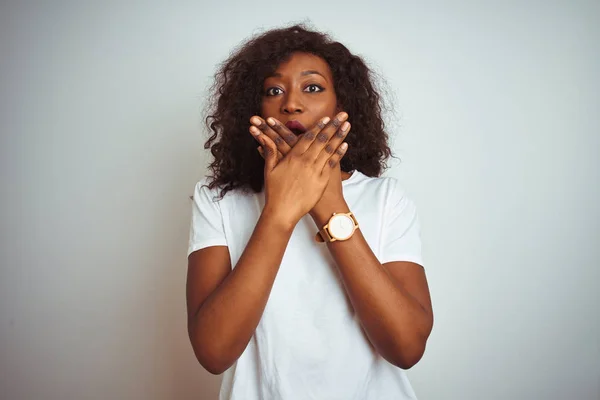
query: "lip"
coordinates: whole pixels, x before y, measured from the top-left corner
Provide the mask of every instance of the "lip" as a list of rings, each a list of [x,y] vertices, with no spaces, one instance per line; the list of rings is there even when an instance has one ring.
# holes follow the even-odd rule
[[[307,129],[305,128],[303,124],[296,120],[292,120],[285,123],[286,127],[297,135],[306,132]]]

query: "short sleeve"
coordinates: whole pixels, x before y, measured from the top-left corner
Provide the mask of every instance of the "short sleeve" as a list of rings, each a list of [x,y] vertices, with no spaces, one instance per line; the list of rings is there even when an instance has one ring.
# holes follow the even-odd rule
[[[420,223],[415,204],[412,200],[408,198],[396,180],[392,178],[387,200],[382,237],[382,250],[380,263],[384,263],[396,261],[407,261],[416,263],[423,266],[421,250],[421,240]]]
[[[206,186],[204,180],[196,184],[193,197],[192,212],[189,240],[188,252],[188,256],[193,252],[200,249],[212,246],[227,245],[224,229],[220,202],[223,201],[216,198],[217,193],[211,190]]]

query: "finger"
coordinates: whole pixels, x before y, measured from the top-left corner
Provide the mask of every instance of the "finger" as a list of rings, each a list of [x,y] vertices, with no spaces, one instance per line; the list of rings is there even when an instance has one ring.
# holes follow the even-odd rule
[[[265,172],[269,172],[273,170],[277,164],[277,150],[276,146],[272,140],[268,136],[264,135],[258,135],[257,140],[261,143],[265,160]]]
[[[292,140],[289,136],[293,136],[295,141],[295,135],[286,127],[280,123],[279,124],[280,126],[278,132],[272,128],[261,118],[257,116],[253,116],[250,120],[251,124],[258,129],[261,133],[266,135],[274,142],[278,149],[282,154],[287,154],[291,150],[291,146],[287,142]]]
[[[262,146],[258,146],[257,149],[259,153],[264,160],[265,156],[264,158],[264,152],[262,148]],[[278,161],[282,161],[281,160],[283,157],[282,153],[278,151],[277,156],[278,154]]]
[[[344,142],[337,149],[328,159],[324,164],[322,172],[326,172],[335,168],[339,165],[340,161],[346,153],[348,148],[348,144]]]
[[[299,140],[293,148],[291,152],[295,155],[300,155],[304,154],[314,141],[315,139],[327,125],[330,121],[330,117],[324,117],[313,127],[301,135]]]
[[[347,136],[351,128],[351,124],[346,120],[341,126],[339,130],[337,131],[326,145],[321,151],[317,157],[316,163],[321,166],[323,166],[339,147]]]
[[[340,112],[336,117],[332,119],[322,131],[316,135],[315,140],[311,143],[309,147],[305,153],[309,159],[316,161],[317,157],[321,152],[327,145],[332,137],[337,134],[344,135],[344,132],[339,132],[341,127],[348,118],[348,114],[344,112]],[[346,127],[348,125],[343,125]]]
[[[298,142],[298,137],[292,132],[283,124],[275,118],[269,117],[271,118],[267,118],[267,122],[271,129],[277,133],[288,145],[290,149]]]
[[[327,144],[332,136],[338,131],[342,123],[348,118],[348,113],[342,112],[326,123],[327,117],[319,123],[314,130],[309,131],[304,134],[302,138],[294,148],[294,151],[302,152],[311,160],[315,161],[318,155]],[[322,126],[324,122],[326,126]]]

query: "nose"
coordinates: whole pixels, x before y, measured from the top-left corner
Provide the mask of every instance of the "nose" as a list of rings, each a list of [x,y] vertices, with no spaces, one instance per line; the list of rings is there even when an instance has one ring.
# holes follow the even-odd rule
[[[302,113],[304,109],[304,106],[301,101],[300,97],[294,93],[288,92],[285,96],[282,102],[281,109],[282,114],[291,114]]]

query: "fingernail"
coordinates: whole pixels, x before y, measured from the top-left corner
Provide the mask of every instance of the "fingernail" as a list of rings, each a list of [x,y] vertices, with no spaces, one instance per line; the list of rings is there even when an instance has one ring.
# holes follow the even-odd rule
[[[347,113],[343,112],[338,115],[338,120],[343,121],[346,119],[347,119],[348,115]]]
[[[251,119],[251,123],[257,126],[260,126],[262,122],[259,117],[254,117],[252,118]]]
[[[267,122],[270,126],[274,126],[276,123],[276,122],[273,118],[269,117],[267,120]]]
[[[351,124],[347,121],[342,124],[341,129],[343,131],[347,131],[350,125]]]
[[[322,121],[323,124],[327,124],[330,120],[330,119],[329,117],[325,117]]]
[[[259,136],[261,133],[261,131],[257,128],[255,126],[251,126],[249,130],[250,130],[251,134],[253,134],[255,136]]]
[[[348,144],[344,142],[340,147],[342,150],[346,150],[348,148]]]

